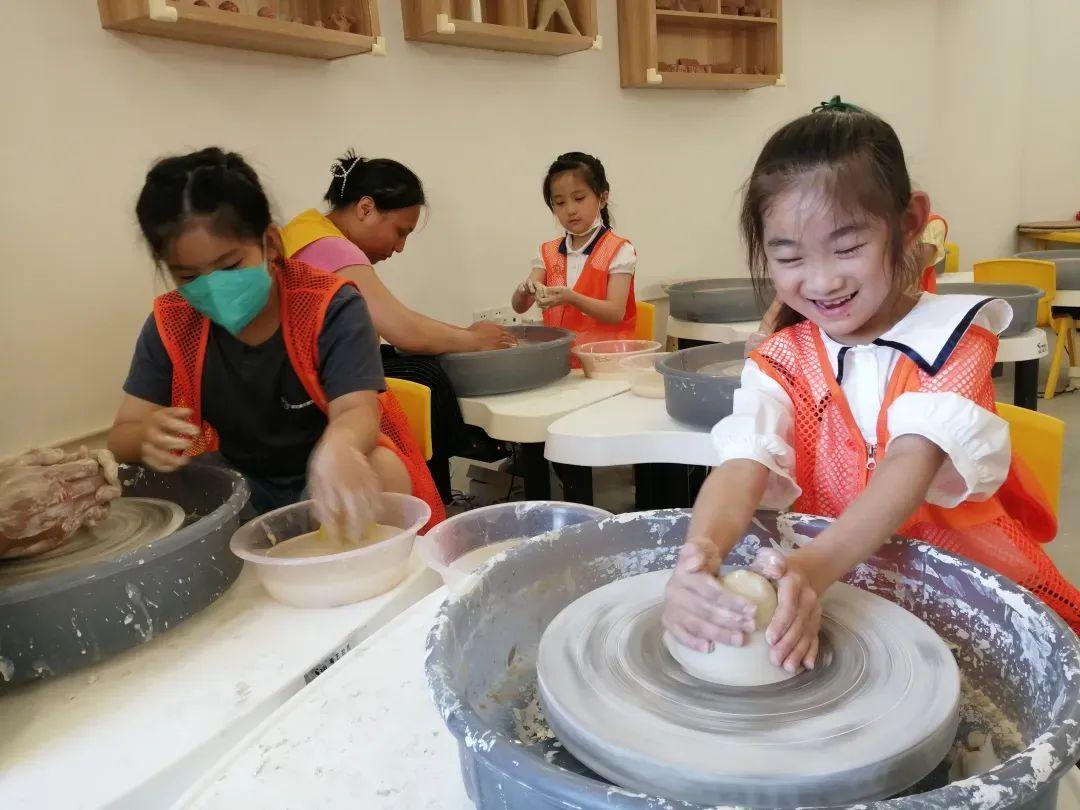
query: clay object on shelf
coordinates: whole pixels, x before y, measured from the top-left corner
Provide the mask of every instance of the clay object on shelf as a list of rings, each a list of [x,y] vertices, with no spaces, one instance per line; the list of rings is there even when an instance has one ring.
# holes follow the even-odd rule
[[[240,9],[238,5],[230,0],[225,0],[219,4],[218,9],[223,11],[235,13],[240,13]]]
[[[580,36],[580,32],[576,25],[568,8],[566,0],[540,0],[537,7],[535,30],[546,31],[553,17],[557,16],[569,33]]]
[[[773,11],[769,8],[763,8],[758,9],[758,16],[765,18],[771,18],[774,16]]]
[[[329,21],[330,26],[339,31],[346,32],[350,32],[357,21],[356,17],[349,13],[345,7],[340,7],[334,12],[330,14]]]
[[[759,16],[759,10],[755,7],[750,5],[746,5],[741,7],[739,11],[740,15],[745,16]]]
[[[206,0],[194,0],[194,5],[196,6],[210,8],[210,3]]]
[[[720,10],[723,15],[736,16],[740,13],[742,6],[732,4],[730,5],[721,5]]]
[[[692,73],[707,73],[712,71],[706,69],[707,66],[701,64],[698,60],[690,58],[678,59],[678,64],[680,68],[685,69],[685,72]]]
[[[277,19],[277,13],[269,6],[263,6],[258,9],[257,16],[268,19]]]
[[[658,71],[662,73],[665,72],[676,72],[677,68],[675,64],[670,63],[666,63],[660,62],[658,65]]]

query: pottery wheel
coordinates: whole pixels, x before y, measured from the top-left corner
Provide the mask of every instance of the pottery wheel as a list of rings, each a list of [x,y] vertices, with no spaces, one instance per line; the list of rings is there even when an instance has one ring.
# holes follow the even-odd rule
[[[0,561],[0,590],[15,585],[26,585],[59,573],[120,557],[126,553],[139,549],[172,533],[184,523],[185,513],[180,506],[170,501],[152,498],[119,498],[112,503],[107,518],[95,527],[82,527],[60,546],[38,556]]]
[[[780,683],[761,687],[728,687],[707,683],[685,673],[660,641],[664,587],[672,572],[658,571],[610,583],[572,602],[550,623],[541,640],[537,662],[539,694],[548,721],[567,750],[595,772],[624,788],[690,802],[776,807],[829,806],[888,797],[914,784],[940,763],[956,737],[960,673],[948,648],[928,626],[900,607],[880,597],[838,582],[824,596],[821,648],[816,669]]]

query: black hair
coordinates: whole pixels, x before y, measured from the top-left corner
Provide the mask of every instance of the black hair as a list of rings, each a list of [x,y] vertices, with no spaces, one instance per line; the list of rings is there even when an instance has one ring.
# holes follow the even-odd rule
[[[883,220],[889,231],[888,260],[893,270],[893,289],[907,289],[913,285],[919,269],[913,252],[903,250],[902,217],[911,200],[912,186],[902,146],[894,129],[879,116],[834,97],[811,112],[783,126],[770,137],[759,156],[745,188],[740,219],[751,274],[758,289],[765,296],[770,288],[763,238],[765,214],[776,196],[793,187],[808,173],[818,173],[825,195],[848,210]],[[802,316],[784,305],[774,327],[778,330],[802,320]]]
[[[164,158],[155,163],[148,172],[136,206],[137,221],[156,261],[160,260],[172,241],[182,233],[192,218],[206,218],[214,232],[248,240],[261,241],[271,222],[270,205],[256,173],[240,155],[213,146],[189,154]]]
[[[543,181],[542,190],[543,198],[549,209],[553,208],[551,200],[551,187],[555,177],[565,172],[575,172],[599,198],[610,191],[610,187],[603,164],[598,158],[583,152],[570,152],[559,155],[549,168]],[[610,228],[613,221],[607,205],[602,205],[600,212],[603,224]]]
[[[380,211],[396,210],[426,204],[424,189],[419,177],[410,169],[397,161],[385,158],[367,159],[358,156],[351,149],[331,165],[332,181],[323,199],[335,210],[357,202],[365,197],[370,197]]]

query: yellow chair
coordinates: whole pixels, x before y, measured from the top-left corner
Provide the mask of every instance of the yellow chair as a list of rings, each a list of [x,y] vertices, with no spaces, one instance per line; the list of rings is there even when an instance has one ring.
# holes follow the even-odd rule
[[[431,390],[426,386],[410,381],[394,378],[386,378],[387,389],[393,393],[406,416],[410,430],[426,460],[431,460],[433,453],[431,414]]]
[[[954,273],[959,272],[959,247],[956,243],[950,242],[945,242],[946,255],[945,258],[945,273]]]
[[[636,324],[635,339],[642,340],[655,340],[655,305],[642,301],[636,301],[637,317]]]
[[[1055,515],[1058,515],[1059,500],[1062,472],[1065,423],[1061,420],[1042,413],[1004,403],[997,403],[998,414],[1009,423],[1012,450],[1026,462],[1041,485]]]
[[[1055,332],[1056,340],[1049,373],[1044,394],[1045,400],[1055,397],[1063,354],[1068,353],[1070,366],[1078,363],[1074,334],[1076,326],[1072,317],[1067,315],[1055,316],[1053,309],[1053,302],[1056,295],[1056,264],[1051,261],[1010,258],[981,261],[974,264],[975,283],[1025,284],[1042,289],[1046,295],[1039,301],[1036,326],[1049,328]]]

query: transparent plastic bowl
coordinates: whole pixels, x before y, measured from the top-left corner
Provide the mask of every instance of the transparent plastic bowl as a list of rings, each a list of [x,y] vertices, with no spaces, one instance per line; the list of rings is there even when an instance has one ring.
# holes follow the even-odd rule
[[[417,548],[423,562],[438,573],[450,588],[461,587],[479,567],[483,567],[485,553],[478,549],[510,541],[520,541],[566,527],[612,517],[611,513],[595,507],[554,501],[535,501],[498,504],[464,512],[437,525],[417,540]],[[463,557],[477,551],[476,567],[459,565]]]
[[[417,533],[430,519],[430,507],[418,497],[394,493],[383,493],[378,519],[380,523],[402,529],[400,533],[372,545],[331,555],[302,558],[279,558],[266,555],[273,545],[316,530],[319,526],[311,509],[312,501],[301,502],[273,511],[249,521],[234,534],[230,542],[230,551],[254,566],[261,582],[272,597],[282,603],[297,607],[324,608],[350,604],[377,596],[393,588],[405,578]]]
[[[661,347],[661,343],[655,341],[637,340],[614,340],[584,344],[574,348],[572,353],[580,360],[586,378],[624,378],[627,374],[620,366],[620,362],[626,357],[656,353]]]
[[[665,383],[663,375],[657,370],[657,365],[672,353],[652,353],[654,354],[634,355],[623,358],[620,362],[621,369],[627,374],[633,394],[646,398],[663,399],[665,395]]]

